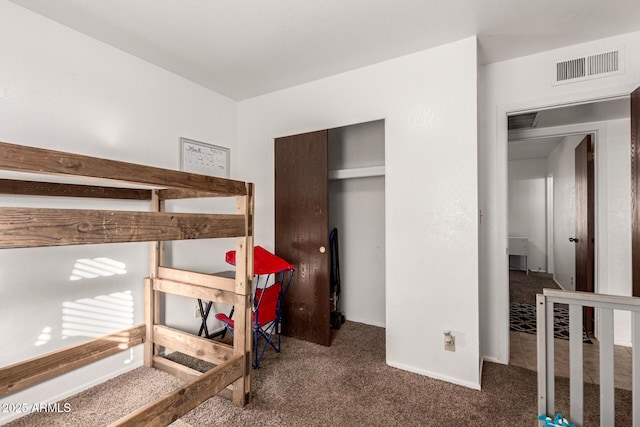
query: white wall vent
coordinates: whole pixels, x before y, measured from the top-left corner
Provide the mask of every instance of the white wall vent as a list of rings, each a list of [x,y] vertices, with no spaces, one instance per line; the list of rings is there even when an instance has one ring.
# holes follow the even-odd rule
[[[615,49],[556,62],[554,73],[553,85],[570,83],[615,75],[624,73],[624,48]]]

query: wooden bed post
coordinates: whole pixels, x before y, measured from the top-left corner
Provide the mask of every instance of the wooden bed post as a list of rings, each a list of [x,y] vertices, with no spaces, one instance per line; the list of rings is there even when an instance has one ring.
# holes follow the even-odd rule
[[[254,244],[253,231],[254,201],[253,194],[253,184],[247,183],[247,196],[237,196],[236,201],[236,213],[245,216],[246,236],[236,238],[236,282],[235,286],[236,298],[236,316],[235,320],[236,324],[234,338],[234,355],[239,356],[245,355],[245,363],[242,368],[243,374],[233,385],[233,401],[236,406],[243,406],[251,401],[251,390],[250,377],[252,357],[252,330],[251,326],[252,312],[252,302],[251,298],[253,289],[254,258],[253,249]]]
[[[150,243],[149,263],[150,279],[145,279],[144,300],[144,319],[146,326],[146,338],[144,348],[144,364],[148,367],[153,367],[153,356],[159,355],[159,346],[154,345],[154,340],[153,333],[155,325],[160,323],[160,293],[153,290],[152,280],[158,277],[158,268],[165,265],[165,243],[162,241],[154,241]],[[150,209],[151,212],[163,212],[165,208],[165,202],[159,198],[158,190],[152,190],[151,194]]]

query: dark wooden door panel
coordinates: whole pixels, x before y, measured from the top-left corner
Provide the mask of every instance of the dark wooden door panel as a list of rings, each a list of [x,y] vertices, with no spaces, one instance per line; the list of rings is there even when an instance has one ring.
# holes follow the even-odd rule
[[[275,141],[275,253],[296,266],[295,280],[286,297],[283,309],[283,334],[324,345],[330,345],[331,336],[330,323],[328,230],[328,130],[280,138]]]
[[[594,158],[592,135],[587,135],[575,149],[575,257],[576,291],[594,292],[594,257],[595,253],[594,226]],[[585,313],[585,326],[592,335],[594,330],[594,316],[592,308],[586,308]]]

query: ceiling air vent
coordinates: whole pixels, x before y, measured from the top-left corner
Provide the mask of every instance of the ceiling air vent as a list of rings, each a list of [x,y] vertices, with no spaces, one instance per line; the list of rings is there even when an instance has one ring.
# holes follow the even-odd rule
[[[516,115],[512,115],[508,116],[508,130],[532,129],[536,127],[538,116],[538,112],[533,112],[529,113],[525,113]]]
[[[570,83],[614,75],[621,74],[624,72],[624,49],[617,49],[566,60],[560,61],[555,64],[554,85]]]

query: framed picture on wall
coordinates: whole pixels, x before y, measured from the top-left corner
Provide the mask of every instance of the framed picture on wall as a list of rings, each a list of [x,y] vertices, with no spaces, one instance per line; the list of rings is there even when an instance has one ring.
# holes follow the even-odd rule
[[[230,174],[229,166],[230,156],[230,149],[225,147],[210,144],[185,138],[180,138],[180,167],[181,171],[225,178],[229,178]]]

